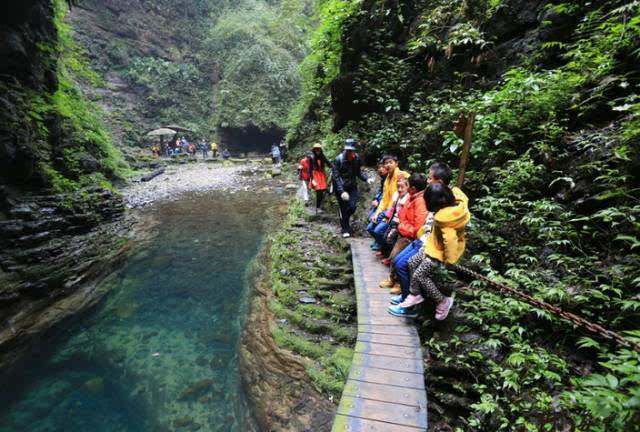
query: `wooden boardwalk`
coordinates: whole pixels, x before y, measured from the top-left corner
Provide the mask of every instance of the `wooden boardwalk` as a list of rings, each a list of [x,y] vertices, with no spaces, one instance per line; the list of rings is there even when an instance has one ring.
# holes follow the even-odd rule
[[[413,432],[427,430],[427,400],[424,380],[422,351],[418,335],[412,320],[392,316],[387,311],[390,296],[387,289],[378,288],[379,282],[388,277],[388,267],[383,266],[370,250],[370,239],[351,239],[351,245],[357,301],[358,323],[358,334],[352,366],[341,399],[333,425],[332,432],[347,431],[376,431]]]

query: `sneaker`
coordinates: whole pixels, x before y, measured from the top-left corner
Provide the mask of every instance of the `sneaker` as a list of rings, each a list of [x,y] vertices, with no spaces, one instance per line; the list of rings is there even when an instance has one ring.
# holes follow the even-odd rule
[[[371,246],[371,249],[374,251],[380,251],[381,247],[377,242],[375,244]]]
[[[421,295],[415,295],[411,294],[405,299],[406,300],[398,305],[401,306],[405,308],[411,307],[421,303],[425,300],[424,299]]]
[[[344,238],[348,238],[350,237],[350,233],[346,232],[344,233],[342,233],[342,237]]]
[[[388,266],[390,266],[391,260],[390,258],[386,258],[381,261],[383,265]]]
[[[376,257],[383,257],[384,253],[381,251],[377,251],[375,254]]]
[[[391,294],[395,295],[396,294],[401,294],[402,290],[400,285],[401,284],[397,283],[391,288],[390,293]]]
[[[398,305],[395,306],[389,306],[388,308],[388,312],[393,315],[395,316],[409,318],[416,318],[418,314],[411,309],[402,307]]]
[[[393,305],[397,305],[402,302],[403,299],[401,294],[397,295],[395,295],[391,297],[390,302]]]
[[[382,281],[381,281],[379,285],[380,288],[391,288],[394,284],[394,282],[390,279],[386,279]]]
[[[444,320],[448,315],[453,303],[453,298],[451,297],[444,297],[444,300],[436,306],[436,311],[435,318],[438,320]]]
[[[376,242],[375,240],[371,243],[370,248],[373,249],[376,247],[380,248],[379,247],[379,246],[377,242],[377,240]]]

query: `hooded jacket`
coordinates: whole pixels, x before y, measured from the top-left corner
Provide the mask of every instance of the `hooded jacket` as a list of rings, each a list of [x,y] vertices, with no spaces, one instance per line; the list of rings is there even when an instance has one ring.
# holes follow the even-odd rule
[[[452,191],[456,199],[455,205],[443,208],[435,214],[431,232],[427,238],[425,246],[425,255],[446,263],[454,264],[459,260],[465,249],[465,243],[464,230],[466,225],[470,220],[470,213],[468,209],[468,198],[459,188],[453,187]]]
[[[406,204],[400,209],[399,216],[400,222],[398,226],[398,230],[401,235],[412,239],[416,239],[419,230],[425,223],[427,216],[426,204],[423,197],[424,191],[421,191],[411,196]]]

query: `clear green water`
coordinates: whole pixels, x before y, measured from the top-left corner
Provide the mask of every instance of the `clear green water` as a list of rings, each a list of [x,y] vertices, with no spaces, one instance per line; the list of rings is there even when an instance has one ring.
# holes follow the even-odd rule
[[[276,199],[268,194],[212,192],[188,195],[173,203],[158,204],[146,211],[148,219],[153,222],[153,239],[140,246],[131,258],[104,282],[113,286],[99,306],[74,323],[66,323],[52,336],[39,343],[40,351],[33,353],[9,382],[1,383],[0,410],[0,432],[89,431],[250,431],[256,429],[240,381],[237,348],[247,301],[247,268],[258,251],[263,236],[265,213]]]

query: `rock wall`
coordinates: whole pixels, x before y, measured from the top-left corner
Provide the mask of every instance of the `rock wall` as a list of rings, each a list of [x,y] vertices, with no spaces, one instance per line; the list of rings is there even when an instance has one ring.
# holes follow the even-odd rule
[[[106,112],[109,129],[116,143],[124,147],[141,145],[144,141],[143,134],[162,125],[177,124],[187,126],[204,124],[210,115],[213,87],[216,81],[215,61],[204,67],[196,57],[207,30],[205,26],[216,2],[205,0],[154,1],[138,0],[133,1],[117,0],[84,0],[71,12],[69,19],[74,31],[74,38],[84,49],[93,67],[105,80],[93,93]]]
[[[101,297],[95,283],[104,269],[121,252],[127,225],[121,196],[100,187],[89,187],[66,193],[54,193],[51,185],[73,185],[69,173],[100,174],[103,166],[97,160],[103,151],[89,139],[81,138],[94,131],[82,129],[59,111],[55,101],[60,97],[58,31],[56,24],[56,4],[49,0],[26,0],[17,5],[3,4],[0,11],[0,35],[4,41],[0,49],[4,61],[0,65],[0,87],[2,91],[0,115],[0,368],[5,372],[29,347],[34,337],[69,316],[95,303]],[[84,155],[84,160],[66,155]]]
[[[240,359],[242,367],[243,381],[253,405],[261,430],[298,432],[303,431],[330,431],[336,407],[313,388],[306,373],[302,359],[276,345],[270,330],[275,324],[275,318],[268,306],[272,294],[267,267],[269,250],[265,248],[255,262],[261,263],[262,268],[256,270],[249,316],[245,326],[240,349]]]
[[[73,194],[37,195],[25,196],[20,199],[4,197],[0,188],[0,197],[8,218],[0,221],[0,238],[2,242],[0,253],[0,368],[5,370],[27,351],[34,337],[65,319],[95,304],[105,292],[100,290],[97,284],[101,277],[122,253],[126,246],[125,235],[132,222],[125,220],[124,206],[121,197],[108,190],[97,188]]]

